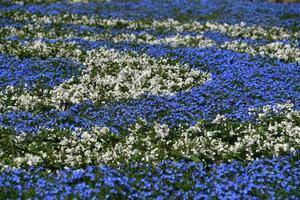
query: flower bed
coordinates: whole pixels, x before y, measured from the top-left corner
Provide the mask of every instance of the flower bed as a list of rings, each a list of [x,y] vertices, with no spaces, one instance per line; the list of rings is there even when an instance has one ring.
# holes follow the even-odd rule
[[[30,198],[53,199],[215,199],[300,199],[299,187],[300,107],[300,4],[284,4],[256,1],[152,1],[148,0],[134,1],[92,1],[88,2],[28,0],[0,3],[0,182],[0,199],[25,199]]]

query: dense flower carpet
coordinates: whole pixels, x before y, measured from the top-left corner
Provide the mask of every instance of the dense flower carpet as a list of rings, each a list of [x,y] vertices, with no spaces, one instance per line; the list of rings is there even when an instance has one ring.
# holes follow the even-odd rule
[[[300,199],[300,3],[290,4],[240,0],[156,0],[68,1],[44,0],[6,1],[0,2],[0,199]]]

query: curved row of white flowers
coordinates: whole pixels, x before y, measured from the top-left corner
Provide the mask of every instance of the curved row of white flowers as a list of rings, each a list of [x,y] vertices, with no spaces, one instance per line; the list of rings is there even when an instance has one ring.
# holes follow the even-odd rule
[[[139,44],[149,44],[154,45],[159,44],[168,45],[174,47],[186,46],[203,48],[208,47],[217,47],[221,49],[227,49],[251,54],[252,55],[256,55],[267,56],[273,58],[277,58],[285,60],[300,62],[300,50],[297,46],[297,44],[286,44],[282,42],[271,42],[264,45],[249,44],[244,42],[239,39],[234,40],[230,42],[226,42],[223,44],[219,44],[210,39],[204,37],[203,33],[191,36],[192,35],[184,35],[176,34],[176,35],[158,38],[156,36],[146,33],[140,34],[126,33],[122,33],[113,35],[109,33],[104,33],[100,34],[96,34],[92,35],[80,36],[87,41],[91,41],[106,40],[111,41],[116,43],[121,42],[127,42]],[[44,47],[44,49],[47,49],[48,43],[42,42],[39,39],[32,42],[25,42],[24,47],[26,47],[28,52],[31,48],[39,48]],[[34,34],[40,38],[46,39],[50,35],[55,35],[55,33],[51,33],[51,31],[45,31],[41,30],[35,34],[34,29],[31,30],[31,34]],[[9,29],[10,35],[18,36],[22,36],[26,33],[24,31],[13,28]],[[3,51],[1,52],[9,51],[16,51],[15,48],[10,48],[9,43],[0,46]],[[66,32],[64,36],[59,36],[58,39],[74,38],[77,36],[70,32]],[[3,31],[0,27],[0,32]],[[66,43],[72,43],[71,41]]]
[[[210,80],[210,74],[196,70],[190,68],[187,64],[181,65],[177,63],[171,64],[166,58],[154,59],[145,54],[140,54],[132,52],[128,53],[122,53],[112,49],[100,48],[85,52],[83,64],[86,68],[81,73],[80,77],[73,77],[51,90],[44,90],[42,98],[28,91],[18,92],[18,88],[9,87],[4,91],[0,91],[0,101],[1,103],[0,110],[15,110],[19,109],[28,110],[32,109],[37,105],[45,105],[52,106],[58,109],[64,109],[66,104],[82,102],[86,100],[90,100],[97,104],[109,100],[114,100],[138,98],[143,94],[156,95],[170,95],[175,94],[175,92],[188,90],[192,87],[203,83]],[[7,102],[13,102],[12,105],[7,105]]]
[[[209,47],[214,47],[248,53],[254,55],[268,56],[272,58],[277,58],[292,61],[300,62],[300,50],[297,45],[297,42],[287,44],[277,41],[268,43],[264,45],[249,44],[237,39],[223,44],[219,44],[211,39],[204,37],[204,32],[198,33],[195,35],[182,35],[177,33],[176,35],[158,38],[154,35],[147,33],[138,34],[130,33],[111,34],[110,32],[103,32],[105,33],[94,34],[90,33],[80,34],[81,38],[87,41],[109,40],[116,43],[125,41],[127,42],[141,44],[162,44],[172,46],[170,47],[189,46],[202,48]],[[42,30],[38,25],[37,27],[30,24],[23,27],[24,28],[19,30],[10,27],[0,28],[0,32],[4,32],[8,35],[22,37],[26,35],[29,31],[32,37],[37,38],[51,38],[56,35],[56,30]],[[25,42],[24,46],[28,48],[35,48],[43,44],[46,48],[48,44],[38,39],[36,41],[30,42]],[[59,34],[61,35],[55,39],[60,39],[75,38],[79,35],[70,30]],[[8,52],[16,50],[14,48],[10,50],[9,42],[0,46],[1,49],[6,49]],[[26,28],[26,31],[22,30]]]
[[[165,36],[158,38],[154,35],[147,33],[122,33],[122,32],[114,34],[107,30],[106,32],[99,33],[95,33],[87,31],[80,33],[70,30],[65,30],[59,33],[59,36],[55,37],[55,40],[60,41],[58,40],[70,39],[78,37],[87,41],[88,42],[92,42],[101,40],[105,40],[117,43],[120,42],[128,42],[142,44],[142,43],[153,44],[163,44],[168,45],[174,47],[190,45],[194,47],[209,47],[217,45],[213,40],[204,37],[202,32],[194,36],[188,35],[182,35],[178,33],[172,36]],[[30,37],[35,39],[39,41],[41,38],[46,39],[51,39],[57,34],[57,30],[54,29],[46,30],[41,29],[39,26],[34,26],[32,24],[28,25],[24,25],[21,29],[17,29],[13,27],[8,27],[0,28],[0,34],[6,35],[9,37],[13,37],[24,38],[28,37],[28,30],[30,33]]]
[[[143,29],[148,28],[164,30],[174,30],[180,32],[185,31],[189,31],[198,32],[202,33],[206,31],[215,31],[223,33],[229,36],[238,37],[249,38],[253,39],[266,38],[270,40],[280,40],[284,39],[297,40],[300,38],[300,31],[291,31],[285,28],[281,27],[265,27],[257,25],[248,25],[244,22],[237,24],[220,23],[212,21],[206,21],[205,23],[196,21],[181,22],[173,19],[159,20],[151,20],[145,19],[136,20],[114,19],[104,19],[98,16],[94,15],[90,16],[84,15],[70,14],[54,15],[50,16],[44,15],[44,16],[23,12],[17,12],[11,13],[7,12],[9,13],[9,17],[15,20],[20,21],[30,20],[32,24],[33,23],[55,23],[72,24],[92,26],[117,27],[125,27],[131,29]],[[4,11],[0,16],[5,16],[8,14]]]
[[[300,49],[296,47],[292,47],[290,44],[286,44],[279,42],[275,42],[269,43],[265,45],[249,45],[246,43],[236,40],[237,41],[227,42],[220,46],[222,47],[221,48],[234,50],[235,51],[248,53],[252,55],[257,55],[266,56],[266,55],[272,58],[277,58],[285,60],[290,60],[298,62],[300,62]]]
[[[87,68],[83,71],[83,75],[78,78],[72,78],[55,88],[50,92],[52,97],[51,100],[56,106],[63,102],[79,103],[85,100],[91,100],[94,102],[100,102],[107,99],[113,99],[117,100],[122,99],[139,98],[142,94],[159,95],[172,95],[176,92],[182,90],[188,90],[193,86],[201,84],[210,79],[210,74],[192,69],[187,65],[170,64],[166,58],[154,59],[145,54],[131,53],[121,53],[115,50],[108,50],[101,48],[87,52],[84,63]]]
[[[30,19],[34,22],[25,26],[19,30],[12,27],[3,27],[0,31],[5,32],[9,35],[23,36],[29,33],[36,38],[50,38],[63,39],[75,37],[79,34],[81,38],[89,41],[108,40],[115,42],[120,42],[125,41],[130,42],[152,44],[165,44],[176,47],[181,46],[208,47],[215,46],[224,49],[236,50],[240,52],[244,52],[256,55],[271,56],[269,57],[300,62],[300,50],[298,46],[300,35],[300,31],[296,31],[292,32],[283,28],[275,27],[264,28],[259,26],[248,26],[244,23],[231,25],[225,23],[207,22],[205,24],[197,22],[182,23],[171,19],[160,21],[146,21],[140,20],[134,21],[130,21],[119,19],[104,19],[84,16],[72,15],[46,16],[40,17],[33,15],[19,13],[14,15],[10,17],[19,20],[26,20]],[[73,24],[95,26],[103,26],[107,28],[122,26],[131,29],[156,29],[168,31],[175,30],[179,33],[173,36],[169,36],[158,38],[154,35],[147,33],[138,34],[120,33],[112,35],[110,32],[106,32],[97,34],[89,31],[84,31],[84,33],[77,33],[70,29],[61,31],[58,37],[55,28],[46,31],[42,29],[41,23],[56,23],[63,24],[68,23]],[[238,39],[224,44],[219,44],[203,35],[207,31],[216,31],[229,36],[236,37],[256,39],[268,38],[269,43],[265,45],[252,45],[242,42]],[[192,31],[198,33],[192,36],[179,34],[183,31]],[[287,44],[275,40],[289,39],[291,43]]]
[[[224,162],[231,161],[235,159],[244,160],[252,160],[259,157],[266,157],[288,153],[292,153],[299,150],[300,140],[300,128],[299,124],[300,116],[300,112],[293,110],[291,104],[285,104],[272,107],[266,106],[258,116],[256,123],[234,123],[223,116],[217,116],[215,120],[207,124],[201,120],[195,126],[187,127],[182,126],[177,129],[170,129],[167,125],[156,123],[152,126],[148,126],[145,121],[140,120],[125,132],[117,135],[110,132],[109,128],[105,127],[94,127],[90,131],[79,129],[73,132],[69,132],[65,130],[41,130],[37,135],[24,134],[17,136],[13,136],[18,142],[19,148],[24,148],[23,152],[12,155],[4,154],[0,146],[0,157],[5,158],[0,160],[0,168],[7,166],[11,166],[18,167],[26,165],[41,165],[45,163],[50,166],[80,166],[90,164],[121,164],[133,162],[145,162],[156,163],[162,160],[169,159],[177,160],[186,159],[195,161],[218,162]]]
[[[275,42],[269,43],[265,45],[251,45],[241,41],[242,40],[236,40],[222,44],[218,44],[211,40],[206,38],[202,35],[191,36],[187,35],[177,35],[155,39],[154,35],[146,34],[141,35],[129,34],[120,34],[113,37],[106,34],[98,35],[95,39],[95,36],[91,36],[83,37],[88,41],[109,40],[115,42],[127,42],[139,44],[161,44],[168,45],[172,47],[186,46],[203,48],[208,47],[217,47],[221,49],[225,49],[232,50],[239,52],[248,53],[252,55],[258,55],[282,59],[284,60],[300,62],[300,49],[297,47],[290,44],[285,44],[281,42]],[[18,55],[19,50],[24,50],[30,54],[30,52],[41,54],[46,56],[47,53],[53,53],[53,46],[48,43],[39,39],[31,42],[27,41],[22,45],[14,44],[18,46],[17,48],[11,46],[11,43],[17,43],[15,42],[8,41],[4,44],[0,45],[0,52],[3,53],[15,54]],[[58,43],[57,46],[76,46],[76,42],[64,42],[64,44]],[[54,49],[62,49],[56,54],[59,55],[63,54],[64,49],[55,47]],[[37,53],[37,49],[43,50]],[[76,52],[81,51],[75,48]],[[69,51],[67,54],[71,54]]]

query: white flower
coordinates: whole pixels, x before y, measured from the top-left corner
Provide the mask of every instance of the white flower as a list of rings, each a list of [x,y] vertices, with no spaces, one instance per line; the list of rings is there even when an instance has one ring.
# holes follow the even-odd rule
[[[167,137],[169,134],[170,129],[169,129],[168,125],[162,124],[163,125],[156,123],[155,124],[154,129],[157,136],[158,137],[163,139]]]
[[[227,118],[223,115],[217,114],[217,115],[213,121],[212,122],[216,124],[220,124],[220,123],[225,121],[226,119]]]

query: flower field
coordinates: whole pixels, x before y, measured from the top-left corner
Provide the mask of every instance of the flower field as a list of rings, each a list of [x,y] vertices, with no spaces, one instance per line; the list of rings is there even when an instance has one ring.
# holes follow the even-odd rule
[[[85,1],[31,0],[17,1],[13,0],[0,2],[0,199],[184,199],[300,199],[300,3],[291,4],[241,0],[139,0]]]

